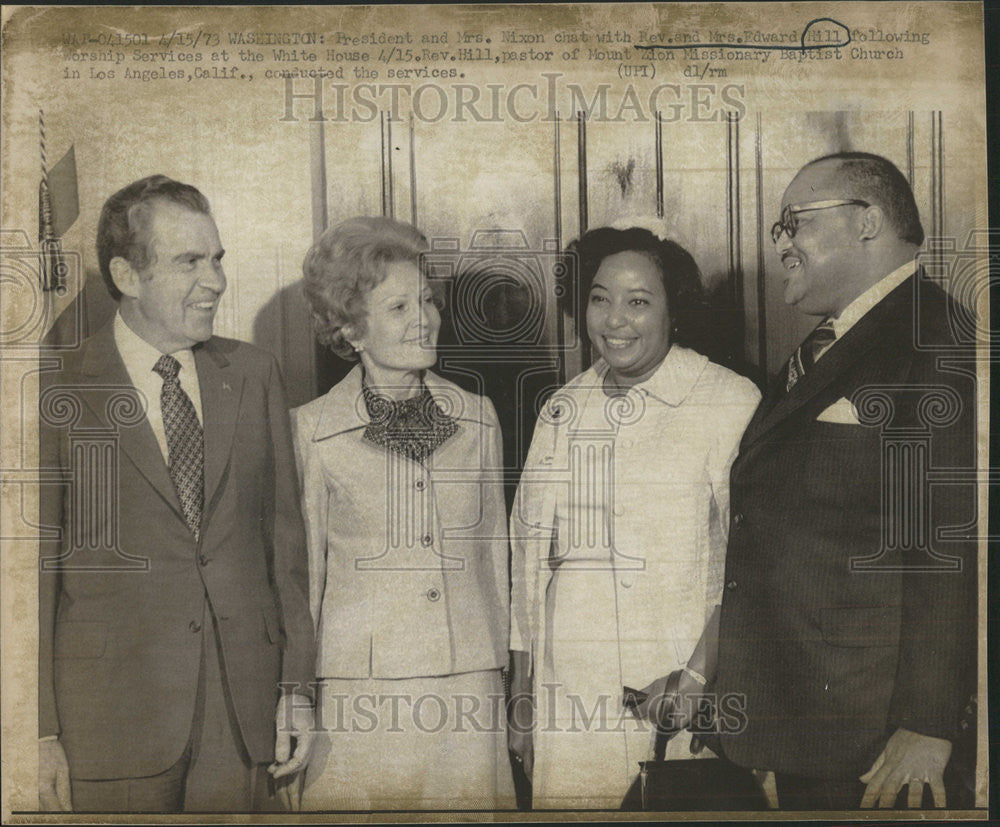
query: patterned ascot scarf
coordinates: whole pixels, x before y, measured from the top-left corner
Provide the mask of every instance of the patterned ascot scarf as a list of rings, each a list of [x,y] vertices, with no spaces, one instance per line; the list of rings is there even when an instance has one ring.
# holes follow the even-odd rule
[[[458,430],[457,422],[442,410],[421,379],[420,391],[416,396],[400,401],[392,400],[373,391],[364,382],[362,386],[363,395],[370,421],[363,435],[366,440],[408,457],[421,463]]]

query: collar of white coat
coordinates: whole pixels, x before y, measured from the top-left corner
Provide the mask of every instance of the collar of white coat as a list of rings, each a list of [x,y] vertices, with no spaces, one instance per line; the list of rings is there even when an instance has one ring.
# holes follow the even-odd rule
[[[368,426],[370,420],[362,391],[362,366],[358,363],[350,373],[327,393],[312,439],[316,441]],[[489,425],[493,423],[484,412],[485,402],[483,397],[465,392],[456,385],[429,371],[424,371],[423,380],[435,401],[447,415],[459,421],[466,421]]]
[[[673,343],[663,361],[653,374],[646,380],[633,386],[630,391],[653,397],[668,405],[675,407],[681,405],[690,394],[709,361],[707,357],[687,348]],[[591,368],[599,385],[602,383],[608,370],[608,364],[600,358]]]

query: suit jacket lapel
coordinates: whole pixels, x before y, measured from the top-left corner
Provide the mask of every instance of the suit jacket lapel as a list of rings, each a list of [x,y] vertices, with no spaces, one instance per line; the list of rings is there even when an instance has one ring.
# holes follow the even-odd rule
[[[784,394],[784,372],[777,378],[766,400],[745,433],[743,444],[748,446],[789,417],[813,399],[847,371],[888,336],[895,338],[900,320],[909,321],[908,304],[912,304],[914,280],[911,276],[866,314],[825,353],[808,373],[797,382],[790,391]]]
[[[83,399],[100,421],[112,426],[119,436],[118,445],[161,497],[183,518],[183,512],[159,444],[146,417],[135,426],[118,427],[109,421],[105,403],[114,389],[123,387],[134,388],[114,340],[113,326],[109,324],[88,341],[82,365],[82,373],[93,386],[94,393],[81,393]],[[146,400],[147,405],[159,405],[159,399]]]
[[[204,442],[204,463],[205,507],[207,515],[214,494],[229,462],[234,434],[243,390],[244,376],[235,370],[227,358],[215,345],[213,339],[194,349],[202,406]]]

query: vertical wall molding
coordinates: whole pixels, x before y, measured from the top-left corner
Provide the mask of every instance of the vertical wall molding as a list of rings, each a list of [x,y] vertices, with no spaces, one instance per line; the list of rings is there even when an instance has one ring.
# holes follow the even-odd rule
[[[578,111],[576,115],[577,127],[579,226],[579,238],[588,230],[588,184],[586,136],[586,113]],[[585,324],[585,297],[580,289],[579,281],[577,277],[574,288],[577,294],[576,308],[578,317],[575,321],[575,327],[580,346],[581,371],[587,368],[591,365],[591,347]]]
[[[914,184],[914,147],[915,115],[913,110],[908,111],[907,128],[907,179],[912,191]]]
[[[391,117],[386,117],[386,111],[381,111],[380,115],[381,137],[381,152],[382,214],[387,217],[394,218],[394,187],[392,165],[392,136]]]
[[[388,208],[387,199],[387,189],[385,148],[386,144],[385,135],[385,115],[384,111],[380,113],[380,165],[381,187],[381,211],[383,216],[387,215]]]
[[[392,119],[391,113],[386,116],[386,141],[385,156],[387,160],[388,202],[389,211],[387,215],[391,218],[395,217],[394,179],[393,168]]]
[[[662,120],[661,113],[657,110],[654,114],[654,138],[656,173],[656,213],[657,217],[662,219],[664,216],[664,173],[662,143]]]
[[[742,227],[740,181],[739,115],[735,112],[726,112],[727,134],[727,228],[729,267],[728,274],[728,298],[734,307],[743,308],[743,278],[741,225]]]
[[[944,192],[943,117],[942,110],[931,111],[931,169],[930,196],[931,224],[930,237],[927,247],[931,260],[933,272],[939,280],[944,277],[943,259],[944,251],[947,247],[944,238],[946,230],[944,224]]]
[[[315,242],[326,228],[328,223],[327,178],[325,158],[325,142],[324,121],[320,120],[312,123],[310,130],[310,170],[311,192],[312,230],[313,241]]]
[[[578,111],[576,117],[577,121],[579,186],[579,221],[580,237],[588,228],[588,185],[586,136],[586,112]]]
[[[310,170],[311,192],[312,235],[314,244],[329,225],[328,211],[327,179],[325,141],[325,122],[321,118],[310,125]],[[328,357],[326,348],[313,338],[313,346],[311,350],[312,362],[310,369],[315,394],[319,395],[325,391],[321,386],[320,367]]]
[[[761,113],[756,114],[755,137],[755,171],[757,266],[756,290],[757,338],[758,368],[762,377],[768,377],[766,294],[765,243],[765,230],[762,149],[762,124]]]
[[[943,114],[940,109],[931,113],[931,187],[932,237],[940,238],[945,234],[944,219],[944,170],[943,139]]]
[[[554,121],[553,142],[553,176],[554,198],[554,230],[556,249],[561,252],[563,247],[561,189],[560,116],[557,110]],[[561,301],[561,293],[557,291],[555,295],[556,332],[557,380],[560,387],[566,383],[566,356],[565,323],[563,308],[566,303]],[[570,280],[563,278],[563,284],[559,286],[562,291],[566,290]]]
[[[409,163],[411,222],[414,226],[418,226],[417,203],[416,167],[415,154],[415,130],[413,113],[411,112],[409,116]]]

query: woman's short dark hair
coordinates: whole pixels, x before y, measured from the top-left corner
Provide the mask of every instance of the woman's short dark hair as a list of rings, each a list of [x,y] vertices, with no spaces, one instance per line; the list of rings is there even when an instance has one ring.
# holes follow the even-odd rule
[[[149,218],[154,204],[159,201],[170,202],[199,213],[210,215],[210,205],[204,195],[193,186],[179,182],[163,175],[152,175],[129,184],[109,197],[103,206],[98,224],[97,243],[98,262],[101,275],[112,298],[118,301],[122,296],[110,272],[110,263],[113,258],[120,257],[128,261],[135,270],[143,270],[153,262],[154,252],[150,249],[149,230]]]
[[[690,312],[703,302],[703,291],[700,271],[690,252],[672,240],[661,240],[649,230],[637,227],[622,230],[609,227],[588,230],[581,238],[571,242],[566,251],[567,272],[575,275],[577,305],[583,313],[595,275],[603,260],[610,256],[627,251],[636,252],[649,258],[658,269],[666,292],[669,314],[674,331],[672,339],[682,345],[687,344]],[[569,295],[563,293],[564,304]]]
[[[395,262],[411,262],[420,267],[422,253],[429,247],[423,234],[413,226],[385,217],[355,217],[326,230],[308,252],[303,263],[305,291],[312,308],[314,328],[318,341],[346,360],[356,360],[359,356],[344,334],[344,328],[350,325],[354,338],[365,335],[366,301],[371,291],[387,277],[386,265]]]

